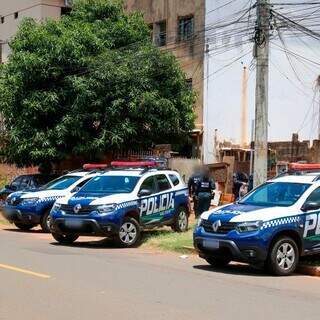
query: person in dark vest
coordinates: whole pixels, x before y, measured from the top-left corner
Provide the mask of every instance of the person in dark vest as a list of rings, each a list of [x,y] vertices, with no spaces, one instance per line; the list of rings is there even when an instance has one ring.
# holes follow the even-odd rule
[[[198,202],[196,213],[196,217],[199,217],[202,213],[210,209],[211,200],[213,196],[213,192],[215,189],[215,184],[214,180],[211,175],[210,170],[206,167],[204,167],[203,174],[203,175],[199,180],[197,183],[196,188],[195,194],[197,198]]]
[[[193,199],[193,209],[196,216],[197,205],[198,203],[197,198],[195,194],[196,188],[198,182],[202,176],[202,169],[200,165],[198,165],[194,167],[194,170],[192,176],[189,178],[188,183],[189,197]]]

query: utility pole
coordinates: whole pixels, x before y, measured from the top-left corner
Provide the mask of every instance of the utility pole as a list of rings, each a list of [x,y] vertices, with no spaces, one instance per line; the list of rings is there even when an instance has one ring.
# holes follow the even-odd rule
[[[254,147],[255,151],[254,160],[254,187],[263,183],[267,180],[268,146],[268,94],[269,72],[269,43],[270,21],[270,0],[257,0],[257,23],[255,37],[256,74],[256,90],[255,113],[255,140]]]

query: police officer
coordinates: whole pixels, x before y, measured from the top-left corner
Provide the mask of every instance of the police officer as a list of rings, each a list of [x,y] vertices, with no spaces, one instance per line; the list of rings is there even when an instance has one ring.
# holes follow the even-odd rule
[[[198,202],[196,213],[196,217],[198,217],[204,212],[208,210],[209,210],[213,193],[215,189],[215,184],[214,180],[211,176],[210,171],[206,166],[203,170],[203,175],[199,180],[197,183],[195,194],[197,198]]]
[[[196,215],[197,205],[198,203],[197,198],[195,194],[196,190],[196,187],[198,182],[201,178],[202,177],[201,166],[198,165],[194,167],[193,175],[189,178],[188,182],[189,198],[190,196],[193,200],[193,207],[195,215]]]

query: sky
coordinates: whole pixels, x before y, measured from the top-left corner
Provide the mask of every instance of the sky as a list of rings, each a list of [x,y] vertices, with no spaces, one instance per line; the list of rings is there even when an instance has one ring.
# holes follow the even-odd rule
[[[240,135],[241,79],[244,65],[249,69],[248,92],[249,108],[248,121],[248,137],[251,137],[251,122],[254,118],[255,102],[255,63],[253,59],[253,41],[241,45],[239,44],[254,34],[253,29],[256,9],[252,9],[249,22],[233,25],[218,30],[212,27],[221,23],[225,24],[236,19],[241,16],[240,10],[248,9],[255,0],[207,0],[206,19],[206,37],[209,41],[209,60],[205,67],[204,85],[209,87],[205,93],[208,103],[207,108],[208,130],[206,139],[208,144],[212,146],[214,133],[216,128],[220,140],[232,140],[238,144]],[[272,33],[270,52],[269,101],[269,141],[291,140],[292,133],[298,132],[300,139],[313,139],[317,137],[317,127],[319,103],[319,94],[315,95],[315,82],[320,73],[320,40],[315,40],[310,37],[293,34],[292,31],[280,31],[287,50],[315,62],[311,63],[299,57],[295,58],[290,55],[290,62],[283,49],[283,45],[278,36],[278,32],[275,29]],[[275,5],[274,9],[291,17],[296,16],[295,20],[308,26],[317,24],[311,28],[320,32],[320,5],[310,7],[310,10],[305,10],[309,6],[281,6]],[[301,0],[273,0],[272,3],[301,3]],[[225,50],[230,43],[238,43],[239,45],[229,50]],[[251,25],[251,30],[245,31],[247,25]],[[232,36],[228,38],[228,31]],[[306,3],[312,0],[302,1]],[[312,21],[310,17],[315,17]],[[278,21],[276,26],[280,26]]]

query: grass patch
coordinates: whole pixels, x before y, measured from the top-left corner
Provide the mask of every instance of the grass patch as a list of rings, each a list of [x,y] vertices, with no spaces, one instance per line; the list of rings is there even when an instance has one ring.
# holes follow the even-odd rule
[[[184,249],[183,247],[193,247],[193,232],[195,225],[190,225],[188,232],[182,233],[178,233],[171,230],[171,228],[167,227],[160,229],[156,230],[146,231],[143,234],[143,242],[142,246],[147,247],[151,247],[156,248],[161,250],[177,252],[182,253],[189,253],[188,249]]]

